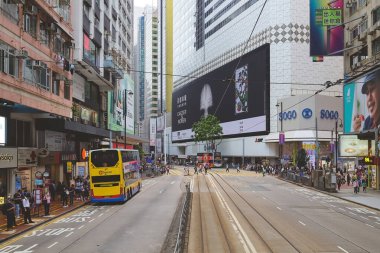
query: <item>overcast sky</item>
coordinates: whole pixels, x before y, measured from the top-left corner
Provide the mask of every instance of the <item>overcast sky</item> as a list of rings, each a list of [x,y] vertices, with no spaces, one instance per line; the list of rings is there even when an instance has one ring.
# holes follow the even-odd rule
[[[158,1],[156,0],[135,0],[134,3],[135,6],[138,7],[145,7],[147,5],[153,6],[157,6],[156,2]]]

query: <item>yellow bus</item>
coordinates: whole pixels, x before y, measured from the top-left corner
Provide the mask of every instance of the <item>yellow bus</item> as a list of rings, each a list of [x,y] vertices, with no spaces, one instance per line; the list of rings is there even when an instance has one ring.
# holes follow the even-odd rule
[[[97,203],[118,202],[122,202],[129,199],[141,189],[142,183],[140,172],[140,159],[138,150],[114,149],[99,149],[97,150],[91,150],[89,156],[90,193],[91,202]]]

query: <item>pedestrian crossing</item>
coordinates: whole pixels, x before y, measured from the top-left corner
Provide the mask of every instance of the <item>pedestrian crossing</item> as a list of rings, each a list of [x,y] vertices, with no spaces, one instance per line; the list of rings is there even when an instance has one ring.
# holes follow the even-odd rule
[[[224,176],[234,176],[253,177],[262,177],[262,175],[261,173],[257,173],[253,171],[249,171],[241,170],[238,173],[236,169],[230,169],[227,173],[225,169],[212,169],[208,171],[208,173],[213,173],[218,174]],[[189,173],[182,168],[174,168],[170,170],[170,175],[175,176],[193,176],[194,174],[194,169],[192,168],[189,169]],[[202,173],[198,173],[200,174],[204,174],[204,170]]]

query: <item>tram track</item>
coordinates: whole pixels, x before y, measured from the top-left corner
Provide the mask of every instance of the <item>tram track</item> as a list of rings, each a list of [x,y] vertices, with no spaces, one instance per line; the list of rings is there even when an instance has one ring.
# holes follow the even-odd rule
[[[235,194],[253,211],[261,218],[275,231],[297,252],[304,252],[305,250],[303,247],[301,250],[300,246],[295,245],[292,241],[288,239],[286,235],[277,228],[269,219],[269,218],[262,214],[262,212],[255,207],[230,184],[221,175],[212,173],[214,174],[210,174],[215,180],[226,195],[236,207],[249,224],[255,229],[255,227],[244,213],[237,203],[237,199],[228,191],[225,188],[220,181],[221,181],[231,189],[231,191]],[[359,245],[351,241],[346,239],[327,228],[323,226],[321,226],[325,229],[334,234],[343,240],[353,245],[359,249],[363,250],[363,252],[369,252]],[[273,249],[271,245],[267,242],[265,243],[271,248],[272,252],[289,252],[283,249],[279,251],[277,249]],[[264,241],[269,241],[266,239],[261,236]]]
[[[272,252],[303,252],[299,248],[290,241],[264,216],[251,204],[232,186],[221,176],[213,173],[209,175],[211,175],[215,180],[225,194],[230,200],[234,205],[241,215],[250,226],[254,230],[255,230],[260,237],[262,241],[266,244],[271,251]],[[249,206],[251,210],[268,224],[281,238],[287,242],[290,247],[286,249],[282,248],[281,251],[278,251],[277,248],[274,248],[273,245],[268,242],[268,239],[263,236],[261,232],[257,229],[257,225],[253,224],[251,219],[247,216],[246,211],[243,211],[241,207],[237,203],[237,199],[232,196],[225,188],[218,179],[219,179],[231,189],[245,204]]]

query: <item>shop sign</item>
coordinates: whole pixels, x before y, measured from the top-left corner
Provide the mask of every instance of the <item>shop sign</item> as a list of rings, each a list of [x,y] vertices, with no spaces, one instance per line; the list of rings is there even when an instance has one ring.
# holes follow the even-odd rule
[[[375,161],[374,157],[370,156],[365,157],[359,158],[358,162],[360,166],[361,165],[374,165],[376,164]]]
[[[323,119],[333,119],[331,120],[339,119],[339,115],[338,111],[330,110],[326,110],[322,109],[320,112],[320,118]]]
[[[44,158],[48,156],[49,154],[49,150],[45,148],[42,148],[38,150],[37,156],[41,158]]]
[[[82,160],[85,160],[88,156],[88,151],[84,148],[82,148],[81,151],[81,156]]]
[[[297,118],[297,112],[294,110],[291,111],[283,112],[279,114],[279,119],[280,121],[285,120],[292,120]]]
[[[5,198],[4,197],[0,197],[0,205],[3,205],[5,202]]]
[[[312,117],[313,113],[311,109],[309,108],[305,108],[304,110],[303,108],[302,114],[303,118],[308,119]]]
[[[12,168],[17,167],[17,149],[15,148],[0,148],[0,168]]]
[[[72,163],[73,162],[69,161],[67,163],[67,173],[70,173],[71,175],[72,171]]]
[[[37,148],[18,148],[18,167],[24,167],[37,166],[37,155],[38,151]]]
[[[61,160],[64,161],[76,161],[77,159],[77,155],[75,154],[61,154]]]

